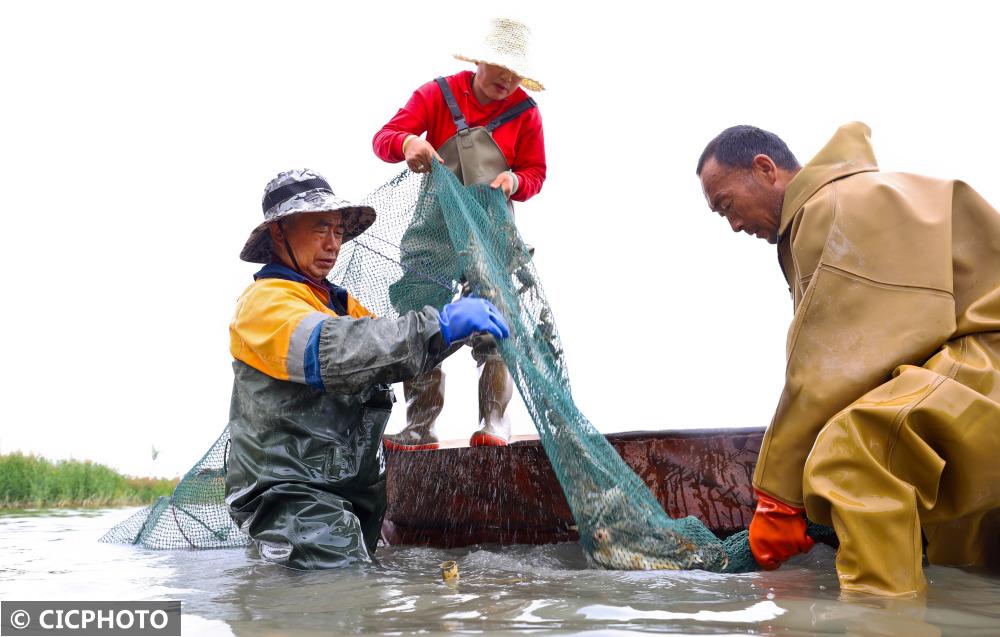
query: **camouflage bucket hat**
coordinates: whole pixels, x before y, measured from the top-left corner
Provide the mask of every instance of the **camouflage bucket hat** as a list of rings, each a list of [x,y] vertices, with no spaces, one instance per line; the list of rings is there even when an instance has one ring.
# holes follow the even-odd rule
[[[376,211],[368,206],[357,206],[336,196],[327,181],[317,172],[307,169],[296,169],[280,173],[266,185],[262,205],[265,221],[254,229],[240,254],[240,259],[253,263],[267,263],[272,260],[269,227],[271,223],[296,214],[315,212],[342,212],[344,231],[344,242],[352,240],[369,228],[375,221]]]

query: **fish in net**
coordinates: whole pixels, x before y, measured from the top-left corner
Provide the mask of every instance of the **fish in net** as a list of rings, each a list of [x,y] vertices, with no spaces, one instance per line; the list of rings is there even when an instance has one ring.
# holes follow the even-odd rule
[[[511,336],[497,344],[532,419],[578,526],[581,546],[592,566],[610,569],[701,569],[718,572],[744,572],[758,569],[750,550],[746,531],[720,540],[697,517],[670,518],[646,486],[574,403],[562,342],[530,253],[518,233],[506,200],[499,190],[480,185],[465,187],[445,168],[437,164],[427,176],[405,171],[363,200],[379,213],[375,224],[361,236],[343,246],[330,279],[349,290],[377,316],[393,317],[428,304],[440,308],[459,294],[470,294],[491,300],[509,322]],[[171,498],[164,498],[112,529],[102,540],[133,543],[153,548],[242,546],[251,541],[229,518],[223,491],[228,428],[203,458],[181,480]],[[832,534],[832,529],[810,524],[809,533],[818,540]]]

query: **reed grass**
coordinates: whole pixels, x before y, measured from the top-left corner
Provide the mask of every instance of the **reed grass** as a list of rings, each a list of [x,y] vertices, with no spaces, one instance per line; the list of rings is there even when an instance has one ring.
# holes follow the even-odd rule
[[[0,455],[0,508],[98,507],[148,504],[161,495],[170,495],[178,480],[146,477],[139,478],[125,476],[104,465],[88,461],[69,460],[51,461],[43,457],[16,452]]]

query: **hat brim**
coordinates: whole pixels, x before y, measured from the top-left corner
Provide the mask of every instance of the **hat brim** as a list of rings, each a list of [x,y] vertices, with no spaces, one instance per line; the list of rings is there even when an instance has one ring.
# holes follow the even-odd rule
[[[474,64],[484,63],[495,66],[501,67],[513,73],[521,78],[521,86],[528,90],[535,92],[545,91],[545,87],[542,83],[533,78],[533,74],[530,69],[525,67],[524,64],[513,60],[505,60],[497,58],[495,54],[488,56],[469,56],[457,53],[452,55],[456,59]]]
[[[363,233],[375,222],[377,215],[374,209],[368,206],[327,206],[312,204],[305,208],[301,206],[281,212],[258,225],[251,233],[240,254],[240,259],[252,263],[268,263],[273,260],[269,229],[271,224],[294,215],[315,212],[341,212],[343,217],[344,233],[343,243],[347,243]]]

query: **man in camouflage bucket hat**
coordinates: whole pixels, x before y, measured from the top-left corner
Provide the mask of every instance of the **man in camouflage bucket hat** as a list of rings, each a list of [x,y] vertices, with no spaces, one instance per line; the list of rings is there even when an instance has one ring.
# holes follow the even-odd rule
[[[339,211],[343,222],[344,231],[343,242],[350,241],[368,229],[375,222],[376,212],[369,206],[355,206],[335,195],[321,175],[308,169],[284,171],[270,182],[266,188],[262,204],[265,220],[253,230],[240,255],[240,259],[253,263],[269,263],[272,258],[269,228],[272,223],[290,215],[308,212]]]
[[[395,398],[388,383],[403,381],[431,369],[474,333],[506,338],[510,331],[496,309],[484,299],[464,298],[437,311],[429,306],[394,319],[377,319],[345,290],[325,279],[335,264],[342,243],[354,239],[375,221],[375,210],[339,199],[322,176],[308,169],[282,172],[266,186],[263,203],[265,221],[252,232],[240,256],[243,260],[265,264],[239,299],[230,329],[234,379],[230,416],[231,445],[227,456],[226,499],[233,520],[253,538],[262,558],[296,569],[316,569],[372,560],[386,506],[385,464],[382,437]]]

